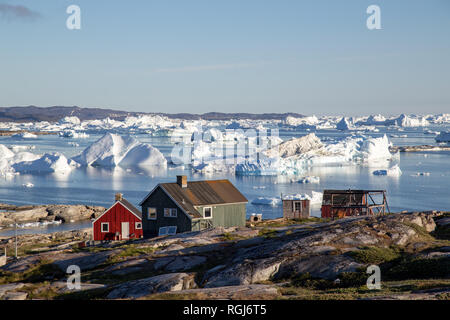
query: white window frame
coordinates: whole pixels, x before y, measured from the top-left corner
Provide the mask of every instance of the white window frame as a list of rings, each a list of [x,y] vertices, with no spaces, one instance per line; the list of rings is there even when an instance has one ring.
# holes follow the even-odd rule
[[[157,208],[152,207],[148,207],[150,208],[147,208],[147,219],[150,220],[157,220]],[[152,208],[155,212],[154,211],[155,216],[153,219],[150,215],[150,210],[152,210]]]
[[[175,218],[177,218],[177,209],[175,208],[164,208],[164,217]]]
[[[142,228],[142,222],[135,222],[135,229],[137,230],[141,230]]]
[[[211,207],[204,207],[203,210],[203,218],[208,219],[212,219],[213,213],[213,208]],[[205,213],[206,209],[210,209],[210,216],[208,217],[205,216]]]
[[[171,235],[172,235],[176,234],[177,226],[167,226],[163,227],[160,227],[159,229],[158,236]],[[175,228],[174,233],[169,233],[169,228]]]
[[[101,233],[109,233],[109,222],[104,222],[106,223],[101,223]],[[107,226],[107,230],[105,232],[103,228],[104,224],[105,225]]]

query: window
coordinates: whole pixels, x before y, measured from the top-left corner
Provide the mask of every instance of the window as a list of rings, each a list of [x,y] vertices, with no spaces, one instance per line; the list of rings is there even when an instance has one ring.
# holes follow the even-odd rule
[[[109,223],[101,223],[101,231],[102,233],[106,233],[109,232]]]
[[[177,217],[177,209],[175,208],[165,208],[164,211],[164,217]]]
[[[177,227],[175,226],[166,226],[168,227],[163,227],[159,228],[159,236],[168,235],[172,235],[176,234]]]
[[[147,208],[147,216],[149,220],[156,220],[157,216],[157,212],[156,208]]]
[[[142,223],[140,222],[136,222],[135,225],[135,229],[142,229]]]
[[[204,218],[212,218],[212,208],[210,207],[205,207],[203,210],[203,214]]]
[[[299,212],[301,211],[301,202],[294,202],[294,211]]]

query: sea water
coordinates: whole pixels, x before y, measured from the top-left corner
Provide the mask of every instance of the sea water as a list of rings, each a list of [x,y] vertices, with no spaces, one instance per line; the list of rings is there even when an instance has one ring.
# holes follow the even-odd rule
[[[307,170],[304,175],[320,177],[320,184],[303,184],[290,181],[284,177],[266,176],[236,176],[232,174],[218,173],[205,175],[192,173],[190,167],[144,168],[123,169],[119,167],[109,169],[103,168],[79,168],[66,175],[54,174],[23,174],[7,178],[0,178],[0,203],[20,205],[61,204],[79,204],[109,207],[114,203],[114,193],[120,192],[136,206],[159,183],[176,181],[176,175],[185,174],[189,180],[218,179],[228,179],[248,198],[247,215],[262,213],[264,219],[282,217],[282,206],[252,205],[251,201],[259,197],[278,197],[289,194],[321,192],[325,189],[382,189],[387,191],[387,199],[391,213],[406,210],[450,210],[450,152],[446,151],[400,153],[400,167],[403,174],[397,177],[373,175],[373,171],[381,168],[359,165],[325,166],[316,166]],[[102,134],[91,134],[88,139],[72,139],[62,138],[56,135],[40,136],[36,139],[19,140],[9,137],[0,137],[0,143],[9,146],[13,145],[36,146],[32,153],[61,152],[69,158],[80,153],[93,142],[100,138]],[[364,133],[375,138],[386,133],[395,146],[431,144],[436,145],[433,135],[426,135],[423,128],[406,128],[401,132],[388,128],[383,128],[378,132]],[[18,230],[18,234],[27,233],[43,233],[78,229],[91,226],[90,220],[84,222],[45,226],[41,228],[27,228]],[[146,134],[138,134],[134,136],[140,141],[150,143],[169,158],[173,145],[169,137],[156,137]],[[352,133],[333,130],[316,130],[316,135],[323,140],[344,138]],[[306,135],[308,131],[280,130],[280,137],[285,140]],[[14,229],[0,230],[0,236],[14,235]],[[312,207],[312,216],[320,216],[320,205]],[[401,138],[392,138],[389,134],[408,135]],[[441,131],[444,127],[432,128],[432,130]],[[77,146],[70,145],[69,142],[76,142]],[[420,177],[419,173],[430,173]],[[35,187],[25,187],[31,183]],[[293,181],[302,178],[297,176]]]

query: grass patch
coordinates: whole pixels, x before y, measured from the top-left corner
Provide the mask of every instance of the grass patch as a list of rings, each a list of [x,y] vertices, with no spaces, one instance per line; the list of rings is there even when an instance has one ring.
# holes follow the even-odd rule
[[[294,277],[291,281],[291,285],[298,288],[298,287],[315,290],[327,290],[331,289],[354,288],[359,288],[366,284],[367,278],[368,276],[363,270],[359,270],[355,272],[347,272],[341,273],[338,277],[339,281],[334,281],[326,279],[312,277],[309,273],[305,273]]]
[[[276,230],[265,228],[264,228],[260,230],[258,234],[259,237],[263,237],[268,239],[277,237],[278,232]]]
[[[107,261],[106,260],[106,264],[112,264],[120,262],[124,260],[128,257],[134,257],[143,255],[147,255],[151,254],[156,251],[156,249],[152,247],[143,247],[139,248],[133,245],[130,245],[123,247],[123,249],[117,254],[109,257]]]
[[[398,259],[394,265],[390,267],[388,266],[381,266],[382,275],[391,280],[418,279],[437,279],[441,278],[446,279],[450,278],[450,257],[447,257],[430,259],[403,257]]]
[[[436,239],[424,228],[416,224],[405,221],[404,220],[403,224],[413,229],[419,236],[422,240],[432,241]]]
[[[348,253],[352,258],[361,263],[368,264],[379,264],[391,261],[396,259],[400,257],[401,251],[396,247],[390,247],[386,248],[378,247],[364,247],[359,250],[350,252]]]
[[[50,261],[46,261],[42,260],[40,263],[24,272],[21,273],[17,273],[5,271],[0,271],[0,284],[5,284],[9,283],[18,282],[34,283],[57,279],[64,277],[66,274],[60,270],[57,266],[53,265]]]
[[[283,227],[290,226],[307,224],[314,223],[319,223],[328,222],[332,219],[327,219],[315,217],[310,217],[310,218],[288,219],[283,219],[269,220],[263,221],[257,224],[258,226],[271,227]]]

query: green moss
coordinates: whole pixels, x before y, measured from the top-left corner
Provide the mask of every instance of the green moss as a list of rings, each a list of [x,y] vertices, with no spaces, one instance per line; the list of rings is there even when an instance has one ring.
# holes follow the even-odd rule
[[[430,259],[416,258],[404,257],[395,261],[396,263],[390,267],[382,267],[382,274],[391,280],[416,279],[435,279],[442,278],[446,279],[450,278],[450,258],[448,257]]]
[[[264,228],[259,231],[258,236],[266,238],[275,238],[277,235],[277,231],[272,229],[271,229]]]
[[[395,247],[384,248],[380,247],[364,247],[356,251],[349,252],[348,254],[352,257],[357,261],[361,263],[368,264],[378,264],[394,260],[400,257],[400,250]]]
[[[49,279],[51,280],[63,278],[66,274],[49,261],[44,260],[40,262],[40,263],[24,272],[20,273],[9,272],[5,271],[0,271],[0,284],[3,284],[15,282],[22,282],[33,283],[45,281]]]

